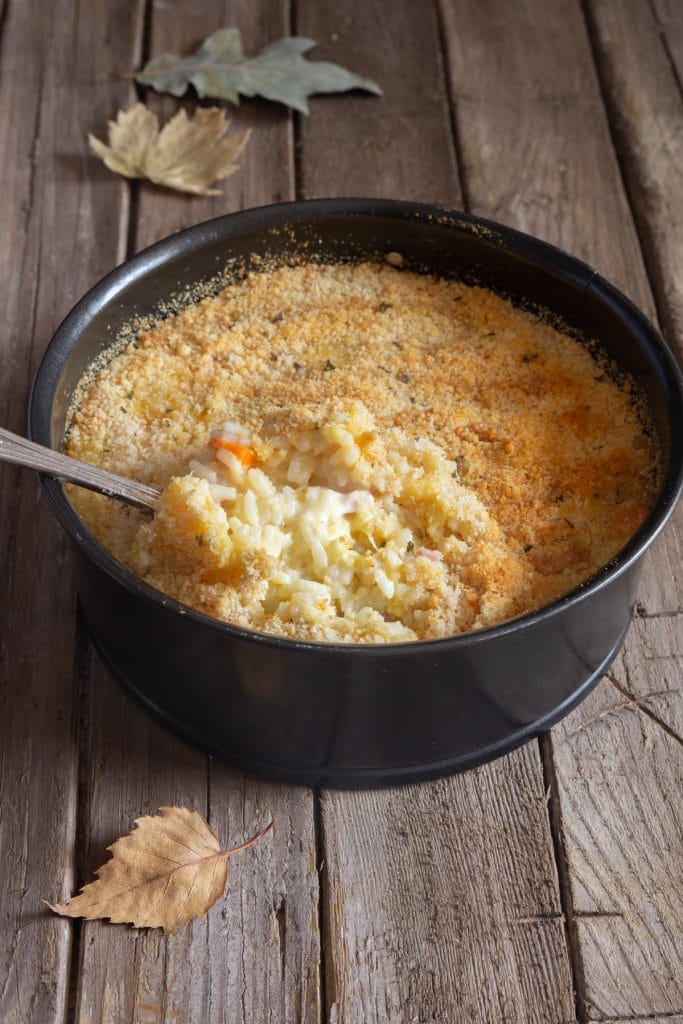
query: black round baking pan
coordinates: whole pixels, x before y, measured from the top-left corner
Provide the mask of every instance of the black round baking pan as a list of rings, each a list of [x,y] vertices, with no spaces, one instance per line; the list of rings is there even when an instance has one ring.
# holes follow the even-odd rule
[[[37,373],[30,401],[30,434],[37,442],[57,448],[63,444],[70,401],[85,370],[127,324],[169,307],[169,299],[213,278],[227,266],[258,269],[265,257],[355,260],[400,252],[406,266],[482,284],[528,306],[543,308],[570,330],[599,340],[613,359],[635,377],[649,401],[664,460],[663,486],[655,509],[619,556],[578,589],[541,610],[493,628],[433,641],[369,646],[302,642],[256,633],[213,620],[157,592],[117,563],[84,528],[58,482],[41,480],[47,503],[76,545],[79,598],[97,648],[116,678],[157,717],[204,749],[246,769],[287,780],[344,787],[382,785],[420,780],[468,768],[504,753],[547,729],[588,693],[614,657],[630,622],[642,556],[664,525],[680,493],[683,474],[683,406],[681,374],[660,335],[630,301],[585,264],[536,239],[482,219],[432,206],[383,200],[337,199],[283,204],[228,215],[190,228],[154,245],[113,271],[81,300],[56,331]]]

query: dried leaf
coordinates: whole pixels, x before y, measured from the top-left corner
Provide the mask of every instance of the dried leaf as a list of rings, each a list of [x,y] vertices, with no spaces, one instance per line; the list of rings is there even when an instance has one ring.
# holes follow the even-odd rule
[[[224,892],[228,874],[227,857],[252,845],[272,828],[273,823],[246,843],[229,851],[222,851],[217,837],[201,815],[182,807],[161,807],[161,815],[147,816],[136,819],[137,828],[111,845],[112,858],[96,871],[97,880],[84,886],[80,893],[63,904],[49,905],[59,915],[91,919],[109,918],[112,922],[132,924],[137,927],[160,927],[168,934],[175,932],[192,919],[206,914]]]
[[[200,97],[220,98],[238,104],[240,95],[251,97],[258,96],[285,104],[303,113],[308,114],[307,97],[313,94],[342,92],[357,88],[379,95],[383,92],[373,80],[356,75],[335,63],[307,61],[302,55],[316,45],[315,41],[304,37],[284,37],[268,45],[254,57],[244,58],[240,31],[235,28],[224,28],[210,35],[193,55],[182,58],[167,54],[149,61],[135,77],[139,83],[153,87],[157,91],[182,96],[192,84]]]
[[[140,102],[127,111],[119,110],[115,121],[108,122],[108,146],[90,134],[88,143],[110,170],[130,178],[145,178],[157,184],[181,191],[204,195],[219,194],[220,190],[209,188],[214,182],[233,173],[237,167],[236,160],[249,138],[250,130],[225,137],[230,123],[220,108],[199,108],[191,119],[182,109],[160,130],[157,117]]]

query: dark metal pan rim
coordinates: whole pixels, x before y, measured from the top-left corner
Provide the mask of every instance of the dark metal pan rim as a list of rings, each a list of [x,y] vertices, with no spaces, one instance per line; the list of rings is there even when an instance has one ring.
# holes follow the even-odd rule
[[[64,359],[70,350],[73,327],[88,320],[91,312],[114,298],[142,273],[152,271],[172,257],[190,256],[199,244],[251,230],[281,228],[292,222],[359,216],[441,224],[474,233],[482,233],[502,247],[527,254],[532,262],[551,262],[567,278],[580,281],[586,289],[604,285],[625,313],[642,328],[644,348],[657,357],[656,368],[667,397],[674,440],[683,434],[683,377],[666,343],[635,305],[587,264],[545,241],[488,220],[441,206],[386,199],[343,198],[300,201],[263,206],[218,217],[183,230],[148,247],[111,271],[80,300],[60,325],[37,370],[29,399],[29,435],[43,442],[50,436],[50,410],[39,398],[56,381]],[[435,652],[478,644],[532,627],[591,597],[639,560],[663,529],[683,488],[683,446],[673,443],[665,477],[656,506],[628,543],[613,559],[576,588],[543,607],[491,627],[432,640],[376,644],[347,644],[301,640],[251,630],[207,616],[161,593],[116,561],[85,527],[73,509],[59,483],[41,476],[41,486],[51,509],[76,545],[95,563],[131,593],[203,627],[230,636],[286,650],[338,653],[354,657],[400,657],[404,651]]]

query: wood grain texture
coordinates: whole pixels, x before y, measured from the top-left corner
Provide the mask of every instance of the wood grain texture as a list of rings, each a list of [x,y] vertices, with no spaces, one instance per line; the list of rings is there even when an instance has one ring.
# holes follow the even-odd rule
[[[339,1024],[403,1024],[407,1021],[449,1022],[459,1020],[559,1022],[574,1020],[574,1003],[539,754],[536,744],[471,774],[434,783],[369,794],[323,792],[321,808],[324,842],[325,979],[327,1020]],[[377,105],[363,97],[345,103],[320,98],[312,100],[310,120],[301,124],[300,170],[307,194],[364,194],[449,200],[455,206],[461,201],[443,84],[436,8],[430,3],[397,5],[389,18],[380,0],[343,9],[336,2],[298,2],[297,32],[320,40],[319,54],[376,76],[387,94]],[[362,56],[375,52],[374,63],[365,64]]]
[[[276,820],[272,836],[256,846],[253,858],[248,853],[232,861],[228,897],[220,917],[216,913],[210,921],[208,951],[212,976],[210,1014],[205,1020],[238,1024],[244,1021],[271,1021],[284,1024],[319,1024],[321,1007],[320,982],[319,886],[313,806],[314,795],[309,788],[280,785],[242,775],[212,761],[210,780],[210,813],[214,828],[236,829],[237,841],[241,842],[270,819]]]
[[[557,0],[552,4],[523,0],[513,5],[497,0],[482,5],[475,0],[443,0],[443,16],[465,184],[471,210],[553,242],[592,265],[621,288],[650,315],[655,311],[643,268],[639,244],[614,153],[581,10],[576,0]]]
[[[641,678],[643,653],[636,648],[632,640],[607,676],[617,682],[604,684],[571,716],[553,731],[552,746],[558,781],[563,837],[571,884],[572,926],[581,954],[585,984],[583,1002],[588,1016],[595,1019],[678,1013],[683,1006],[683,867],[680,856],[683,827],[680,798],[683,781],[683,745],[650,709],[681,699],[666,672],[649,681]],[[670,673],[676,672],[676,663],[669,655],[669,644],[661,642],[653,650],[667,663]],[[679,689],[681,658],[678,654]]]
[[[204,812],[223,844],[238,845],[274,818],[274,834],[230,862],[227,895],[203,918],[170,938],[95,922],[82,924],[76,1012],[79,1024],[165,1024],[172,1021],[200,1021],[204,1024],[236,1024],[243,1021],[319,1023],[319,982],[318,879],[315,850],[313,794],[308,789],[275,785],[245,776],[197,752],[143,715],[115,685],[97,661],[91,677],[82,778],[82,834],[88,845],[81,881],[87,879],[102,860],[106,844],[130,829],[133,819],[172,802]],[[234,120],[256,129],[237,171],[225,184],[222,197],[190,198],[142,184],[136,187],[135,247],[141,247],[189,224],[243,207],[294,197],[291,120],[284,109],[249,102],[238,109]],[[196,47],[203,37],[224,25],[240,25],[247,51],[259,48],[288,29],[288,6],[278,0],[256,6],[246,1],[216,4],[207,1],[191,5],[168,4],[154,6],[151,25],[151,53],[185,52]],[[177,109],[177,101],[147,93],[147,102],[165,119]]]
[[[311,793],[303,789],[292,790],[245,777],[207,759],[157,725],[121,693],[99,662],[94,662],[86,712],[87,747],[83,752],[81,838],[85,853],[78,883],[91,879],[96,868],[107,858],[106,846],[131,829],[135,816],[155,812],[162,804],[181,804],[205,814],[225,849],[242,843],[274,817],[276,825],[272,835],[230,861],[226,894],[207,915],[168,938],[155,930],[144,932],[100,922],[82,923],[76,1015],[79,1024],[164,1024],[168,1021],[234,1022],[264,1020],[318,1022],[317,879]]]
[[[662,1024],[683,1024],[683,1016],[677,1014],[675,1015],[655,1015],[651,1016],[634,1018],[632,1017],[615,1019],[610,1017],[610,1024],[658,1024],[659,1021]],[[590,1020],[587,1024],[603,1024],[604,1018]]]
[[[683,614],[683,594],[681,590],[681,565],[683,565],[683,507],[679,505],[663,535],[658,539],[653,549],[646,558],[640,587],[639,602],[639,614],[647,616]]]
[[[666,1015],[655,1015],[643,1017],[609,1018],[609,1024],[661,1024],[683,1024],[683,1016],[677,1014],[673,1015],[664,1014]],[[588,1020],[587,1024],[603,1024],[604,1018]]]
[[[568,1022],[576,1019],[564,951],[564,929],[555,868],[548,850],[547,805],[535,743],[495,764],[455,778],[404,788],[359,794],[324,793],[322,803],[325,839],[327,1003],[329,1021],[404,1022],[499,1021]]]
[[[235,130],[252,129],[251,139],[239,158],[239,170],[227,180],[217,184],[224,194],[215,197],[183,196],[145,184],[140,185],[140,214],[134,232],[135,248],[140,249],[186,226],[241,209],[294,199],[294,164],[292,115],[283,105],[244,99],[239,107],[213,100],[202,101],[205,106],[224,106]],[[176,1],[153,6],[151,55],[166,53],[183,54],[194,51],[204,38],[221,27],[240,26],[245,53],[252,53],[289,31],[290,17],[289,0],[263,0],[257,4],[244,0],[227,0],[211,3],[206,0],[189,4]],[[178,110],[178,101],[169,97],[163,97],[148,89],[145,93],[146,102],[164,121]],[[189,99],[182,101],[189,111],[197,104],[196,95],[192,92]]]
[[[683,83],[683,10],[678,0],[649,0],[657,19],[661,35],[667,52],[677,76],[679,84]]]
[[[611,0],[587,0],[586,11],[614,134],[655,293],[659,317],[673,350],[683,359],[683,284],[679,270],[683,246],[683,100],[675,69],[666,58],[667,38],[654,13],[658,11],[670,34],[672,25],[683,23],[663,1],[652,6],[628,1],[617,5]],[[683,562],[683,508],[679,508],[657,549],[646,563],[638,612],[656,630],[663,631],[666,625],[680,632],[683,623],[680,573]],[[643,648],[643,660],[633,678],[649,677],[647,659]],[[644,626],[639,622],[636,635],[642,638]],[[660,617],[671,621],[657,623]]]
[[[105,848],[132,829],[135,817],[156,812],[161,805],[183,805],[207,814],[207,760],[154,723],[121,693],[100,662],[91,654],[83,709],[79,820],[80,856],[78,886],[92,880],[95,869],[109,857]],[[190,958],[194,942],[206,940],[208,921],[204,918],[166,940],[155,930],[145,932],[98,922],[80,922],[80,956],[76,1011],[78,1024],[117,1024],[137,1020],[206,1019],[206,955]]]
[[[621,899],[620,917],[579,919],[577,932],[587,970],[586,1004],[591,1015],[679,1014],[683,1006],[681,949],[683,945],[683,867],[679,855],[683,834],[679,795],[683,778],[683,672],[680,581],[682,518],[680,510],[649,559],[643,575],[638,615],[623,650],[609,674],[612,687],[603,697],[604,707],[585,706],[568,721],[576,732],[568,748],[556,746],[558,761],[575,780],[563,811],[574,907],[589,906],[598,887]],[[663,43],[647,5],[590,2],[587,9],[609,109],[661,317],[670,341],[681,354],[682,294],[678,272],[683,234],[680,145],[683,111],[678,81],[663,53]],[[611,834],[610,856],[598,858],[585,838]],[[586,745],[593,749],[592,768],[587,770]],[[580,798],[585,788],[591,789],[591,800]]]
[[[436,7],[433,2],[396,4],[390,8],[380,0],[342,4],[326,0],[299,0],[296,6],[296,32],[319,41],[311,57],[335,61],[360,74],[376,78],[385,94],[380,98],[363,94],[312,98],[310,118],[299,118],[299,190],[303,198],[352,195],[379,196],[438,202],[457,207],[461,203],[450,126]]]
[[[683,252],[683,205],[680,201],[683,184],[683,96],[673,68],[666,57],[665,45],[655,16],[649,5],[638,0],[588,0],[586,9],[613,131],[653,285],[657,295],[661,321],[669,342],[683,360],[683,279],[679,270]]]
[[[558,789],[568,907],[581,1019],[680,1012],[682,867],[673,851],[680,849],[680,812],[673,809],[681,783],[681,746],[672,734],[677,725],[680,666],[669,631],[677,619],[659,615],[680,605],[679,536],[672,531],[651,557],[642,586],[642,614],[655,617],[638,620],[613,671],[642,707],[614,685],[605,684],[552,734],[549,749]],[[526,1],[522,4],[488,3],[485,12],[475,4],[445,3],[451,70],[467,190],[475,209],[555,242],[593,263],[652,314],[654,308],[633,223],[611,142],[587,36],[577,4]],[[504,43],[506,61],[486,59]],[[655,653],[648,663],[645,636]]]
[[[646,713],[670,732],[673,738],[683,745],[683,634],[680,617],[662,615],[649,618],[636,618],[632,629],[634,642],[625,648],[609,674],[609,678]]]
[[[126,188],[118,184],[104,196],[104,176],[88,155],[85,133],[102,125],[128,93],[128,86],[108,78],[110,70],[128,64],[140,32],[137,2],[121,3],[116,17],[105,5],[85,5],[79,14],[67,0],[26,3],[7,1],[0,22],[0,173],[2,177],[0,271],[3,323],[0,351],[0,418],[4,426],[25,433],[27,395],[33,372],[52,331],[75,300],[122,255],[125,236]],[[41,500],[34,475],[4,465],[0,466],[0,576],[2,580],[0,662],[0,1015],[3,1024],[62,1022],[66,1008],[71,928],[46,910],[42,900],[59,898],[72,888],[76,800],[76,749],[79,646],[75,625],[71,551]]]

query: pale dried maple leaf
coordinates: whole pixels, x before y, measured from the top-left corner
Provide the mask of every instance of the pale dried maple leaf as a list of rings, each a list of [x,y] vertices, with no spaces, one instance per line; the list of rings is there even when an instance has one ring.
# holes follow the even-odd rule
[[[114,121],[108,121],[108,146],[90,133],[88,140],[91,148],[104,162],[109,169],[126,177],[147,179],[157,184],[181,191],[204,195],[220,194],[220,190],[209,187],[216,181],[227,177],[237,169],[236,160],[249,139],[250,130],[225,136],[230,124],[221,108],[198,108],[191,119],[182,109],[160,129],[157,117],[141,102],[126,111],[120,109]]]
[[[54,912],[66,916],[93,919],[107,918],[116,923],[128,923],[138,927],[160,927],[169,935],[193,919],[205,915],[224,892],[228,874],[227,859],[233,854],[245,849],[267,834],[273,823],[247,842],[231,850],[223,851],[215,834],[201,815],[185,807],[160,807],[161,814],[136,819],[137,828],[111,845],[112,858],[96,871],[97,880],[84,886],[79,894],[62,904],[48,904]]]

